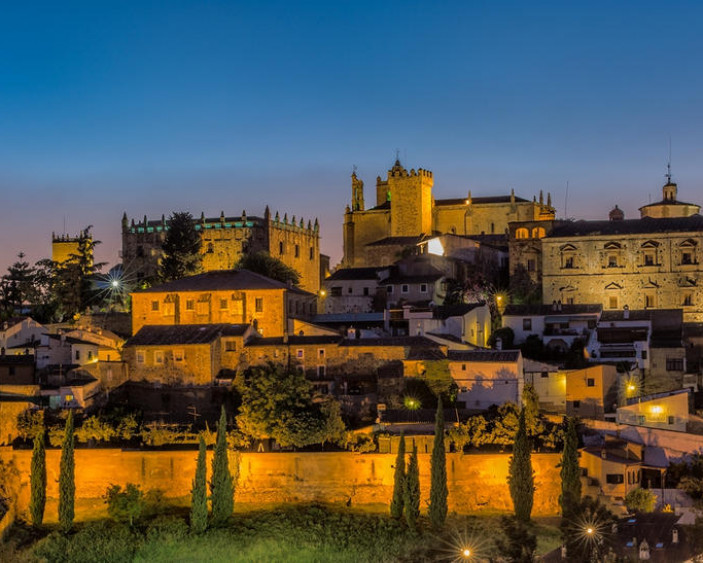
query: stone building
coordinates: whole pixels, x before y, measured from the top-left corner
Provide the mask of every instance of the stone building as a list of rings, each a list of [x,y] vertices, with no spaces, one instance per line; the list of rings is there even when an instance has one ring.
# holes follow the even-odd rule
[[[52,232],[52,261],[58,264],[63,264],[72,260],[80,253],[80,244],[83,237],[85,237],[89,243],[92,242],[92,236],[86,231],[80,235],[74,237],[66,234],[57,235]],[[92,258],[92,249],[91,251],[91,260]]]
[[[663,188],[663,200],[640,208],[641,218],[626,220],[618,206],[610,212],[608,221],[574,221],[516,222],[510,224],[510,264],[511,276],[521,269],[528,272],[533,281],[541,284],[543,302],[548,305],[557,302],[568,304],[601,304],[604,310],[631,309],[671,309],[682,308],[686,322],[703,320],[703,299],[699,290],[703,279],[703,217],[698,214],[701,206],[677,201],[677,186],[669,180]]]
[[[435,200],[432,193],[434,179],[431,171],[420,169],[407,171],[398,160],[388,172],[386,180],[377,177],[375,205],[366,210],[364,198],[364,183],[354,172],[352,176],[352,204],[346,208],[343,231],[344,245],[343,267],[360,267],[389,265],[408,247],[413,248],[431,235],[448,233],[461,236],[478,235],[505,234],[511,221],[530,221],[551,220],[556,215],[549,195],[545,204],[541,193],[538,202],[525,200],[512,193],[508,196],[486,197],[473,197],[469,190],[467,197]]]
[[[244,211],[240,217],[226,217],[224,212],[217,218],[206,218],[203,213],[195,222],[195,227],[202,237],[202,263],[204,271],[225,270],[233,268],[243,254],[265,251],[299,273],[301,289],[315,293],[320,289],[321,266],[319,224],[316,218],[314,223],[294,216],[289,220],[287,213],[281,219],[278,211],[273,218],[267,206],[263,217],[249,216]],[[155,277],[158,272],[162,251],[161,247],[169,227],[166,217],[162,215],[161,220],[148,220],[145,215],[142,221],[129,220],[125,212],[122,219],[122,262],[126,272],[133,272],[139,279]]]
[[[246,270],[209,271],[208,272],[156,286],[130,294],[132,299],[132,332],[135,336],[144,325],[181,325],[226,323],[231,324],[252,324],[257,332],[264,336],[281,336],[288,332],[288,318],[293,317],[309,317],[316,313],[316,295]]]

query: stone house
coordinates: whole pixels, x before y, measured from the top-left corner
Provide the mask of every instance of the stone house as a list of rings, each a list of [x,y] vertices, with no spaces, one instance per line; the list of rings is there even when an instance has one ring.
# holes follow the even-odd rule
[[[156,325],[144,326],[131,338],[125,344],[123,354],[124,360],[129,367],[130,379],[166,383],[184,383],[194,385],[215,385],[218,375],[235,371],[239,368],[246,339],[250,338],[253,332],[253,326],[246,324],[222,324]]]
[[[651,428],[658,428],[686,432],[689,419],[689,413],[692,397],[689,389],[673,391],[634,398],[627,401],[628,404],[617,409],[616,422],[620,424],[626,424]]]
[[[570,370],[566,372],[566,416],[597,419],[603,420],[605,413],[614,412],[618,396],[618,378],[616,366],[603,364],[577,370]]]
[[[132,293],[132,330],[135,335],[144,325],[177,325],[200,324],[250,324],[263,336],[281,336],[288,331],[288,317],[310,317],[315,314],[317,297],[313,294],[266,277],[246,270],[229,270],[225,271],[212,271],[170,282]]]

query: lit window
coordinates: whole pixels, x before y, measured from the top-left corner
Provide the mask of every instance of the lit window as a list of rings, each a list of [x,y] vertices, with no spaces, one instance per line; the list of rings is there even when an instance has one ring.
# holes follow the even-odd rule
[[[618,300],[617,296],[610,296],[609,299],[609,308],[612,309],[617,309],[618,307]]]
[[[516,239],[525,239],[529,238],[529,231],[525,228],[518,228],[515,233]]]
[[[151,304],[151,310],[154,311],[159,311],[159,301],[152,301]]]
[[[229,340],[225,342],[225,349],[227,352],[231,352],[236,351],[237,347],[236,345],[236,341],[230,340]]]
[[[70,394],[66,394],[68,395],[65,395],[65,402],[68,403],[73,402],[74,400],[74,395]]]
[[[186,300],[185,307],[186,310],[188,311],[192,311],[195,309],[194,300],[190,299],[192,300]]]
[[[155,350],[154,353],[154,364],[161,365],[164,363],[164,355],[163,351],[159,350]]]
[[[228,307],[228,300],[226,299],[220,299],[220,309],[222,310],[226,310]]]
[[[255,310],[258,314],[259,313],[263,312],[264,305],[263,304],[263,298],[256,298],[255,301]]]
[[[138,364],[144,364],[145,362],[145,351],[143,350],[137,350],[136,355],[136,360]]]

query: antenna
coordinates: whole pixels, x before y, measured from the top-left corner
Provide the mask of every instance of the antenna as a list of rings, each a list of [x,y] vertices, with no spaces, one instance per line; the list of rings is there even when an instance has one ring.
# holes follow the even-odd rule
[[[399,161],[399,157],[400,149],[398,148],[397,147],[395,151],[396,157],[396,161]]]
[[[667,184],[670,184],[672,175],[671,174],[671,151],[672,153],[671,144],[671,135],[669,135],[668,155],[667,168],[667,172],[666,176],[667,180]]]
[[[569,182],[567,179],[566,186],[565,200],[564,209],[564,218],[568,220],[567,210],[568,200]]]
[[[356,174],[357,170],[357,165],[353,164],[353,173]]]

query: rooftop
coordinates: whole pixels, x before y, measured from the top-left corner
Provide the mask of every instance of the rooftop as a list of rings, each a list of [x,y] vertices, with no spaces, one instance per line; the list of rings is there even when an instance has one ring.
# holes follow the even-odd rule
[[[345,268],[336,270],[333,274],[326,278],[325,281],[346,280],[377,280],[377,276],[378,268],[369,267],[367,268]]]
[[[672,218],[646,218],[615,221],[588,221],[584,220],[565,222],[554,226],[553,230],[546,236],[547,239],[552,238],[587,236],[612,236],[634,234],[681,232],[695,232],[703,230],[703,216],[697,214],[688,217]]]
[[[450,361],[465,362],[517,362],[520,356],[520,350],[448,350],[448,357]]]
[[[313,295],[294,286],[290,286],[284,283],[250,271],[242,269],[243,270],[225,270],[211,271],[158,285],[134,293],[165,293],[172,292],[238,290],[270,290],[285,289],[300,294]]]
[[[143,346],[203,344],[211,343],[220,336],[243,336],[250,325],[246,324],[196,324],[192,325],[148,325],[141,328],[137,333],[125,343],[125,347],[132,346]]]
[[[506,306],[503,316],[542,316],[551,315],[549,316],[588,314],[599,314],[602,310],[602,305],[598,304],[562,304],[560,309],[556,308],[553,304],[510,304]]]
[[[511,203],[511,195],[506,195],[504,196],[489,196],[481,197],[471,196],[471,204],[496,204]],[[461,198],[439,199],[435,200],[435,206],[467,205],[467,197]],[[515,195],[514,201],[518,203],[525,203],[530,201]]]

